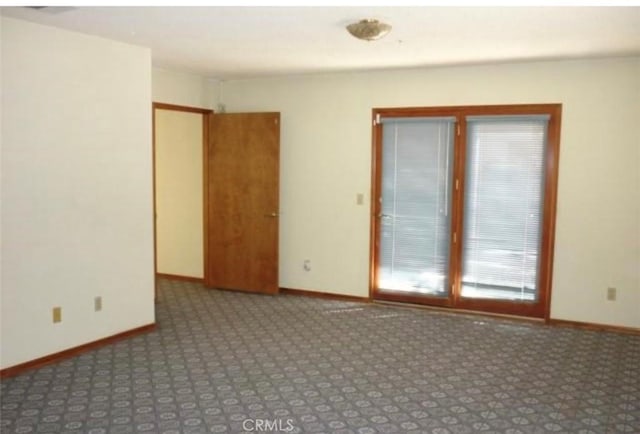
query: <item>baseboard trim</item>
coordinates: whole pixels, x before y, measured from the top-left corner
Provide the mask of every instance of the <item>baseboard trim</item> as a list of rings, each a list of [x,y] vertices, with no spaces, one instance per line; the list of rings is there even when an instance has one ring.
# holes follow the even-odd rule
[[[306,290],[289,288],[280,288],[280,294],[286,294],[299,296],[303,296],[335,300],[344,301],[360,302],[369,303],[371,300],[367,297],[362,297],[347,295],[338,294],[323,292]]]
[[[204,278],[200,278],[187,276],[168,274],[162,273],[156,273],[156,277],[171,280],[184,281],[196,283],[204,283]]]
[[[129,338],[155,330],[157,324],[154,323],[136,328],[94,341],[75,347],[10,367],[0,370],[0,379],[16,376],[30,370],[42,367],[46,365],[76,356],[82,353],[102,347],[123,339]]]
[[[586,330],[615,332],[636,335],[640,335],[640,329],[636,328],[593,323],[553,319],[544,320],[540,318],[535,318],[529,317],[500,314],[482,311],[477,311],[437,306],[410,304],[412,303],[396,302],[381,300],[372,300],[376,304],[387,305],[404,308],[414,308],[434,311],[456,315],[476,315],[499,319],[504,319],[542,325],[577,328]]]
[[[589,330],[598,331],[604,331],[622,333],[636,335],[640,335],[640,329],[631,327],[617,326],[585,322],[574,321],[555,319],[549,319],[548,322],[549,325],[565,327],[569,327]]]

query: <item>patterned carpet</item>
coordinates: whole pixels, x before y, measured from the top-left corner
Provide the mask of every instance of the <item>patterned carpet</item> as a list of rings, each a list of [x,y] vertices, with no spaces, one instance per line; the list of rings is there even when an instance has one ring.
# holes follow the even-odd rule
[[[283,295],[276,297],[206,290],[197,284],[162,280],[156,331],[105,347],[1,382],[1,433],[233,433],[256,432],[301,433],[547,433],[640,433],[640,336],[569,329],[456,314]]]

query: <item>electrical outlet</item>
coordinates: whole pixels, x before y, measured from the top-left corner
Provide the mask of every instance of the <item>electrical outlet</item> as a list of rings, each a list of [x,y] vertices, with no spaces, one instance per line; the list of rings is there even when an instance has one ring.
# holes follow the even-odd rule
[[[364,201],[364,194],[362,193],[358,193],[356,197],[356,201],[357,205],[363,205]]]
[[[310,260],[306,259],[308,260],[304,260],[303,265],[303,267],[304,271],[308,271],[307,272],[311,270]]]
[[[61,308],[62,307],[54,307],[52,311],[52,313],[53,323],[57,323],[61,322],[62,317]]]
[[[616,288],[614,287],[608,287],[607,290],[607,300],[610,301],[614,301],[616,300],[617,292]]]
[[[102,310],[102,297],[100,296],[96,296],[94,299],[94,311],[97,312]]]

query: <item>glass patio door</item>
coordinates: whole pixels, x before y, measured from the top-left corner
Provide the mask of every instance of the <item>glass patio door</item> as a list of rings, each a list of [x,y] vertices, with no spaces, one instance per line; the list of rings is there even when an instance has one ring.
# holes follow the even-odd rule
[[[450,253],[452,180],[454,153],[454,133],[455,117],[445,118],[395,118],[383,119],[381,191],[380,206],[378,215],[379,241],[378,246],[377,289],[378,295],[393,299],[403,299],[408,296],[433,297],[448,300],[450,293],[449,271]]]
[[[462,257],[460,301],[473,304],[473,300],[487,300],[535,303],[539,297],[538,282],[544,199],[545,146],[547,134],[548,116],[470,116],[466,118],[467,128],[465,176],[464,219],[462,238]]]
[[[374,299],[453,307],[472,310],[537,317],[548,317],[552,271],[561,105],[556,104],[374,109],[373,190],[371,264],[371,292]]]

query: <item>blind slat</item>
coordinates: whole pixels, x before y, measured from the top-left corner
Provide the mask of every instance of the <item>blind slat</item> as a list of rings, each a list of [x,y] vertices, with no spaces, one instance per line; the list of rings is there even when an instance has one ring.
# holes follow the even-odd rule
[[[443,123],[455,123],[456,119],[455,117],[448,117],[442,116],[440,117],[383,117],[380,119],[380,123],[390,125],[390,124],[411,123],[415,123],[424,125],[426,123],[432,123],[440,125]]]
[[[500,115],[490,116],[486,115],[466,116],[465,119],[468,122],[473,122],[477,121],[483,123],[491,122],[495,121],[501,123],[508,121],[514,122],[522,120],[527,121],[547,121],[550,119],[550,115],[546,114],[540,114],[538,115]]]

